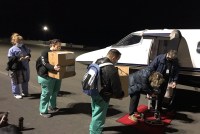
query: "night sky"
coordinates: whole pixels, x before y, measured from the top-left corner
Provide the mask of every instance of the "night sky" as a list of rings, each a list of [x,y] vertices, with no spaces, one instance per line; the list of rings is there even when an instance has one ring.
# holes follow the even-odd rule
[[[11,33],[16,32],[20,33],[25,39],[40,40],[48,40],[54,38],[59,38],[62,42],[98,46],[106,46],[115,43],[123,37],[134,31],[146,29],[178,28],[200,28],[200,8],[199,4],[193,2],[191,0],[187,2],[171,0],[160,1],[140,0],[137,1],[133,0],[129,1],[121,0],[106,0],[108,1],[98,0],[89,1],[87,0],[66,0],[1,0],[0,15],[0,38],[10,37]],[[45,24],[49,27],[49,31],[44,32],[42,28]]]

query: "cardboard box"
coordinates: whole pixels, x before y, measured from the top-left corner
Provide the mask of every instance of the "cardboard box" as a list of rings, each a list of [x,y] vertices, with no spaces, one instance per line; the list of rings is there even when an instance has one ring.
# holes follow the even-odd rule
[[[49,63],[53,65],[66,66],[74,65],[75,63],[75,56],[74,52],[68,51],[53,51],[48,53],[48,57]]]
[[[122,85],[122,90],[123,90],[125,95],[123,96],[125,97],[129,96],[128,92],[129,80],[129,70],[130,70],[128,66],[115,66],[118,67],[118,73],[120,77],[121,87]]]
[[[76,75],[75,70],[75,66],[74,65],[72,66],[61,67],[59,72],[56,71],[48,72],[48,76],[54,78],[58,79],[62,79],[74,76]]]

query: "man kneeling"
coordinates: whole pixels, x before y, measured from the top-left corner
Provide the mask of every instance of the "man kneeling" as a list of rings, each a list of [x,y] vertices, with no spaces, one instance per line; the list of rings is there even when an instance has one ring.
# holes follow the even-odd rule
[[[145,68],[129,75],[129,87],[128,91],[130,96],[129,115],[129,119],[133,120],[133,121],[137,122],[137,117],[139,117],[140,116],[137,111],[138,103],[139,103],[140,95],[141,93],[145,93],[152,97],[155,97],[156,95],[154,91],[154,89],[158,89],[160,86],[164,81],[163,76],[162,74],[158,72],[154,72],[148,67],[146,68]]]

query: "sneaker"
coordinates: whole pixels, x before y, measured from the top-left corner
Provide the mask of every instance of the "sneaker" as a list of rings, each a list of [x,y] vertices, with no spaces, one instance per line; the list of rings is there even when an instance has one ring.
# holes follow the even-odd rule
[[[50,107],[47,109],[51,112],[58,112],[59,110],[60,109],[56,107],[54,108]]]
[[[17,99],[22,99],[22,96],[20,95],[15,95],[13,96]]]
[[[41,116],[46,118],[50,118],[51,116],[51,114],[47,113],[40,113]]]
[[[128,118],[133,121],[136,122],[138,121],[137,117],[134,116],[134,113],[132,116],[131,114]]]

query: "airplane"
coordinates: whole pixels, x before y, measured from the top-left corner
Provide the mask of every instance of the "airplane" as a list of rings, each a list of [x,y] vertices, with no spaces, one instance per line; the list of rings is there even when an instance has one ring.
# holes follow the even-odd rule
[[[80,55],[76,58],[76,62],[86,65],[90,64],[97,59],[105,56],[110,49],[116,49],[120,51],[122,55],[120,59],[116,65],[119,66],[129,66],[132,71],[133,72],[143,68],[147,67],[157,55],[168,52],[171,49],[177,50],[180,67],[179,77],[178,84],[180,84],[195,87],[200,87],[200,33],[200,29],[147,29],[145,30],[137,31],[129,34],[116,43],[110,46],[97,50],[85,53]]]

